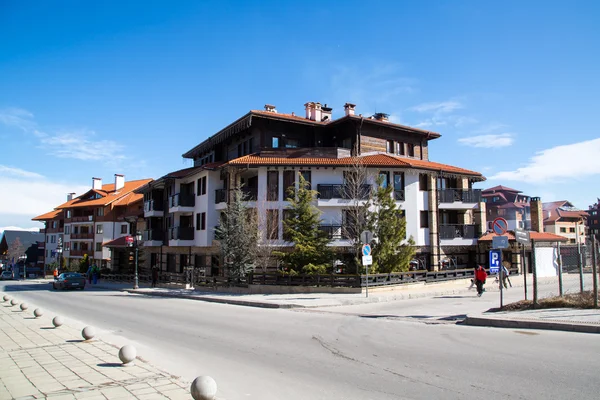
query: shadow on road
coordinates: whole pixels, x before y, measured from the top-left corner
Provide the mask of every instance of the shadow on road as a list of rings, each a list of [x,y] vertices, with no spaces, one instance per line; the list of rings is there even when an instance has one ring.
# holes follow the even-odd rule
[[[123,364],[115,363],[101,363],[96,365],[99,367],[105,367],[110,368],[121,367],[122,365]]]

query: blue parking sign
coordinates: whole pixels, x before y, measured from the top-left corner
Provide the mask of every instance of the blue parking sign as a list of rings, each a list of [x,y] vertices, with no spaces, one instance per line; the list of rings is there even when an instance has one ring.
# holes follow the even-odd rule
[[[499,270],[501,262],[501,250],[496,249],[494,250],[490,250],[489,253],[489,258],[490,274],[495,274],[499,272]]]

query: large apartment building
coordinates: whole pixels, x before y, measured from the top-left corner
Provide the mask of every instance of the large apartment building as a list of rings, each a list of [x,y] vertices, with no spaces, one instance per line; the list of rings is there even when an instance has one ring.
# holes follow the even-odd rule
[[[64,227],[64,213],[60,210],[53,210],[49,212],[33,218],[33,220],[44,224],[44,228],[42,231],[44,235],[44,249],[43,262],[44,266],[60,261],[60,254],[57,250],[60,244],[62,248]]]
[[[597,199],[597,202],[594,204],[589,206],[589,209],[587,210],[588,216],[587,221],[587,225],[589,234],[595,235],[596,239],[600,239],[600,199]]]
[[[364,183],[366,187],[374,185],[377,177],[394,187],[394,197],[399,207],[404,210],[407,224],[407,236],[412,236],[416,244],[418,261],[423,268],[438,269],[442,260],[451,255],[458,267],[476,264],[476,241],[486,229],[485,205],[481,202],[481,190],[471,188],[473,183],[485,180],[481,173],[430,161],[428,150],[431,141],[439,138],[440,134],[389,122],[387,115],[382,113],[369,117],[355,114],[355,105],[346,103],[342,118],[332,119],[332,108],[310,101],[305,104],[305,116],[279,113],[273,105],[266,105],[264,110],[252,110],[185,153],[182,157],[193,160],[193,167],[173,172],[147,184],[136,192],[144,193],[144,214],[147,229],[144,234],[146,262],[169,272],[182,272],[185,266],[205,267],[208,274],[223,274],[214,233],[233,187],[241,187],[248,197],[250,207],[257,208],[265,220],[264,226],[275,227],[266,233],[271,244],[282,247],[294,246],[285,240],[282,223],[287,209],[286,188],[298,185],[298,174],[302,174],[318,193],[317,206],[322,213],[322,229],[329,233],[333,244],[340,251],[348,250],[349,241],[344,237],[345,212],[351,201],[344,192],[345,172],[350,170],[357,156],[368,171],[370,178]]]
[[[92,188],[85,193],[77,197],[72,193],[67,196],[67,202],[58,206],[52,211],[39,216],[33,219],[45,223],[45,241],[53,246],[46,249],[46,262],[60,261],[64,265],[79,262],[86,254],[91,261],[102,267],[108,267],[111,255],[109,249],[103,245],[120,237],[131,235],[131,223],[127,221],[128,216],[142,216],[143,210],[142,195],[134,193],[135,190],[149,183],[151,179],[125,181],[124,175],[115,174],[114,183],[103,184],[101,178],[92,178]],[[62,260],[57,260],[56,248],[58,243],[58,238],[62,238]]]
[[[543,217],[544,231],[562,236],[568,239],[569,244],[585,243],[586,225],[586,220],[588,216],[587,212],[577,209],[568,201],[567,200],[551,202],[543,203]]]
[[[491,223],[496,218],[501,217],[507,220],[509,230],[522,229],[531,230],[530,196],[524,195],[521,191],[500,185],[482,190],[483,200],[486,204],[488,226],[488,230],[491,231]]]

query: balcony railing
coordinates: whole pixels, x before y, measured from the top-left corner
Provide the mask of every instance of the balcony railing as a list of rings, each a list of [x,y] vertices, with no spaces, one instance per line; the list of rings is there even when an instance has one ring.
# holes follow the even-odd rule
[[[347,235],[343,226],[341,225],[319,225],[319,230],[326,232],[329,239],[347,239]]]
[[[195,196],[192,194],[184,194],[178,193],[170,197],[170,199],[169,204],[170,208],[177,207],[194,207],[195,205]]]
[[[194,240],[194,227],[174,227],[169,229],[169,240]]]
[[[452,203],[456,202],[469,203],[476,203],[480,202],[482,198],[481,193],[481,189],[443,189],[438,191],[438,198],[440,203]]]
[[[222,202],[227,202],[227,189],[218,189],[216,190],[215,191],[215,204],[224,203]]]
[[[403,190],[394,190],[394,200],[397,201],[405,201],[405,191]]]
[[[163,241],[164,235],[162,230],[158,229],[152,229],[148,230],[143,231],[143,241]]]
[[[164,206],[162,201],[153,200],[149,200],[144,203],[144,212],[159,211],[164,211]]]
[[[88,232],[86,233],[72,233],[71,236],[71,240],[78,239],[92,239],[94,238],[94,234],[92,232]]]
[[[75,249],[74,250],[70,250],[70,256],[83,256],[87,253],[88,257],[92,257],[93,255],[91,250],[87,250]]]
[[[337,199],[352,199],[356,192],[357,198],[363,200],[368,199],[371,191],[371,185],[366,184],[361,186],[358,190],[351,187],[347,185],[342,184],[326,185],[319,184],[317,187],[318,194],[318,198],[322,200]]]
[[[449,224],[440,225],[440,229],[439,233],[440,239],[453,239],[457,238],[470,239],[474,239],[478,238],[478,225],[471,225]]]
[[[74,216],[71,218],[71,222],[84,222],[93,221],[94,217],[93,215],[88,215],[84,216]]]

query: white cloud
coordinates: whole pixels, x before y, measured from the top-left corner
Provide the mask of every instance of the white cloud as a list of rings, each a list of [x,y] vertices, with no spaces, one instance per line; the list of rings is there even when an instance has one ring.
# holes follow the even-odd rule
[[[595,175],[600,175],[600,138],[587,141],[553,147],[536,153],[529,161],[528,164],[513,171],[502,171],[488,179],[518,181],[532,183],[541,183],[563,179],[568,180],[580,179]]]
[[[7,226],[3,227],[0,227],[0,234],[1,236],[3,232],[7,230],[12,231],[31,231],[35,232],[39,231],[40,227],[20,228],[22,227],[12,226]]]
[[[115,141],[107,140],[95,140],[95,132],[87,130],[80,130],[50,134],[39,128],[32,113],[26,110],[17,108],[0,109],[0,123],[10,127],[16,127],[33,136],[39,139],[40,143],[40,148],[46,150],[47,154],[53,155],[60,158],[68,158],[86,161],[102,161],[109,164],[126,159],[124,152],[124,147]]]
[[[19,168],[0,165],[0,173],[14,176],[18,177],[29,178],[43,178],[43,176],[37,173],[23,170]]]
[[[435,102],[425,103],[409,108],[410,111],[414,111],[422,113],[426,112],[437,113],[449,113],[459,109],[463,109],[463,105],[457,101],[445,101],[443,102]]]
[[[462,138],[458,139],[458,142],[464,145],[479,148],[486,148],[505,147],[509,146],[513,144],[514,140],[513,134],[509,133],[502,133],[504,134],[486,135],[482,135]]]

